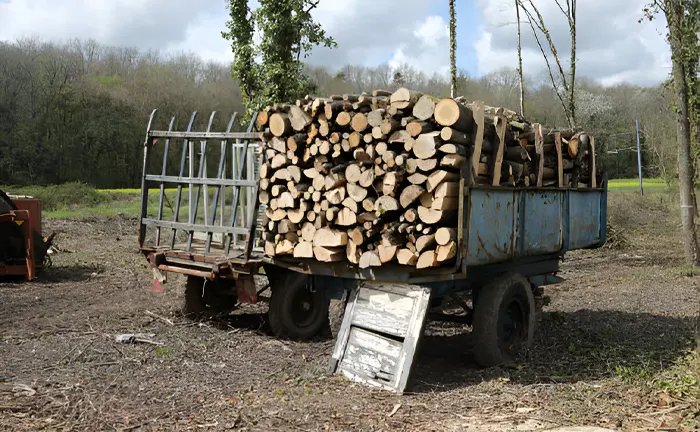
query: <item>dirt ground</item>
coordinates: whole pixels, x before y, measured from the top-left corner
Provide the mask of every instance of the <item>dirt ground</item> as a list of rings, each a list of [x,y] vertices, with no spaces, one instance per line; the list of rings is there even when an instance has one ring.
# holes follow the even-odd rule
[[[53,430],[137,431],[146,430],[353,431],[497,431],[542,430],[561,425],[592,425],[624,430],[690,430],[699,408],[660,391],[651,378],[665,375],[690,346],[698,308],[695,280],[679,271],[681,246],[672,239],[653,235],[630,249],[574,252],[563,263],[564,283],[545,290],[551,301],[541,315],[534,348],[527,362],[514,369],[480,369],[473,363],[470,333],[460,324],[430,323],[414,373],[412,393],[400,396],[324,375],[333,345],[332,339],[295,344],[271,338],[262,328],[264,306],[245,307],[226,321],[192,322],[181,315],[183,280],[170,278],[163,293],[152,292],[152,276],[137,248],[135,219],[115,218],[107,220],[45,220],[45,232],[58,231],[57,246],[68,251],[53,256],[53,265],[34,283],[0,283],[0,431]],[[116,334],[149,332],[159,345],[115,343]]]

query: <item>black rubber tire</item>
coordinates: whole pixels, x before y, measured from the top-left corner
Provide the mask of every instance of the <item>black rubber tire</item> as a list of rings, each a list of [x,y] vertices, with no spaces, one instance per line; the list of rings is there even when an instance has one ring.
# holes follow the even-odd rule
[[[487,284],[479,290],[475,307],[473,325],[474,354],[476,362],[483,367],[506,366],[514,366],[519,354],[530,347],[533,339],[536,315],[534,305],[534,299],[529,282],[523,275],[510,273],[498,277]]]
[[[343,320],[348,300],[348,291],[344,289],[341,299],[332,299],[330,300],[328,317],[331,336],[333,338],[337,337]]]
[[[312,277],[302,274],[289,271],[275,278],[275,285],[271,285],[271,295],[269,304],[268,321],[272,333],[277,337],[300,341],[311,339],[328,327],[329,300],[323,291],[312,287]]]
[[[205,279],[201,277],[191,276],[187,276],[185,291],[185,300],[184,313],[188,316],[199,316],[207,314],[215,314],[229,312],[235,308],[237,301],[236,297],[233,296],[215,295],[208,296],[214,300],[208,301],[204,294],[205,283]],[[208,281],[209,284],[216,284],[216,281]],[[217,287],[211,287],[216,291]]]

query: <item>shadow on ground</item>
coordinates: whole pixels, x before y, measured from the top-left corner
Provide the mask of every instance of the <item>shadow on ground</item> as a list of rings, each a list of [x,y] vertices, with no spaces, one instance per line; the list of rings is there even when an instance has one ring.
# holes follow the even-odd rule
[[[588,382],[608,378],[615,375],[628,379],[650,376],[672,366],[677,359],[686,353],[691,344],[694,330],[694,319],[613,311],[580,310],[572,313],[558,312],[542,312],[532,350],[518,367],[506,369],[499,368],[481,369],[474,363],[471,333],[463,326],[444,323],[430,323],[428,333],[423,340],[418,361],[413,373],[413,391],[419,392],[449,390],[476,384],[483,381],[506,378],[511,382],[525,385]]]

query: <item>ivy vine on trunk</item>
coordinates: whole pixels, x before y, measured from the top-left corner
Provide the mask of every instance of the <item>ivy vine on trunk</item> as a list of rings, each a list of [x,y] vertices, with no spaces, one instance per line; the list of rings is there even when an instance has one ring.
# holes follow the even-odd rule
[[[334,49],[337,45],[335,40],[326,34],[320,24],[314,21],[311,11],[318,6],[320,0],[260,0],[258,8],[251,10],[248,0],[229,0],[228,7],[230,18],[226,23],[228,30],[221,35],[231,42],[234,59],[232,67],[232,75],[239,83],[247,110],[247,117],[267,106],[280,103],[290,103],[306,94],[314,91],[313,83],[304,73],[302,59],[308,56],[313,48],[319,45]],[[260,34],[260,42],[256,44],[253,37],[256,31]]]

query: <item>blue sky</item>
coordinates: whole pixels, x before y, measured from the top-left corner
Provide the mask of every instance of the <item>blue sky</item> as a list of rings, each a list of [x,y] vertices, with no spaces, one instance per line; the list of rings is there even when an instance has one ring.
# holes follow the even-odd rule
[[[473,0],[455,0],[455,12],[457,23],[456,29],[457,33],[457,41],[456,60],[458,68],[466,69],[470,76],[478,76],[477,55],[473,45],[478,41],[480,33],[478,29],[482,26],[481,11],[476,8]],[[447,0],[433,0],[430,10],[430,14],[441,16],[449,25],[449,4]]]

